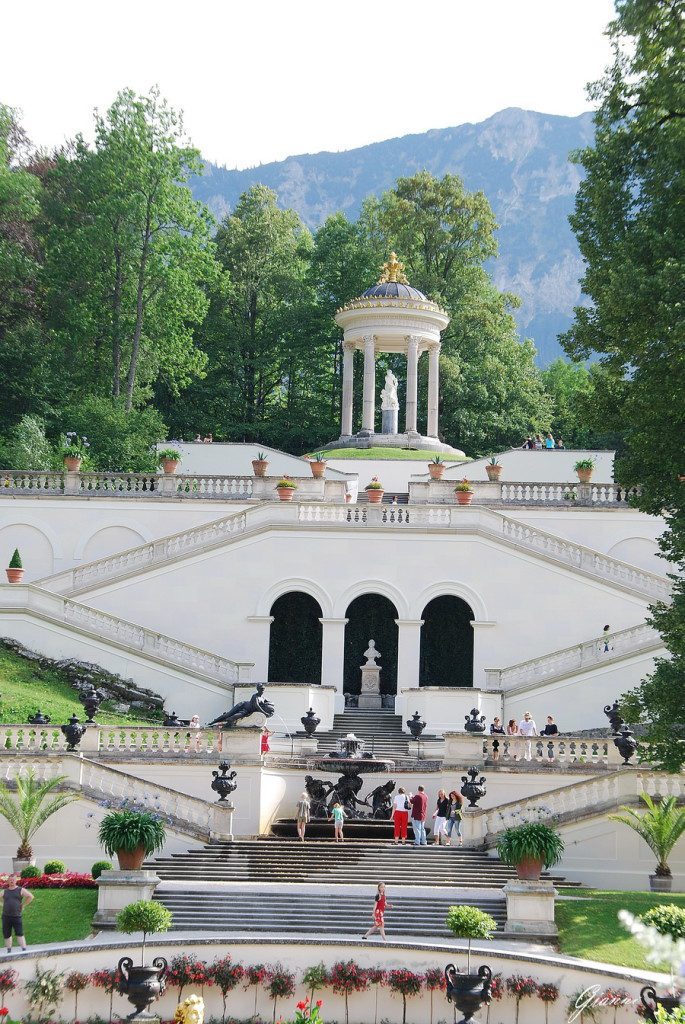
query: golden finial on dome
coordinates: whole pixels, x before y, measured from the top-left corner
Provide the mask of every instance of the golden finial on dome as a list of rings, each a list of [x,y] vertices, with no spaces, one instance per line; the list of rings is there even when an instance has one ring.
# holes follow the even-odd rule
[[[391,252],[389,260],[383,264],[381,277],[379,279],[378,284],[391,283],[395,283],[408,284],[408,281],[403,272],[405,268],[403,264],[397,260],[397,256],[395,252]]]

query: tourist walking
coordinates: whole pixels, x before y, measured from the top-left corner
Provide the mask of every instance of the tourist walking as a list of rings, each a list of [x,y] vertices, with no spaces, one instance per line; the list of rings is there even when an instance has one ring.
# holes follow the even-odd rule
[[[499,717],[494,717],[489,729],[491,735],[504,735],[505,731],[501,724]],[[495,761],[499,759],[499,747],[500,745],[498,740],[494,738],[492,745],[492,756]]]
[[[384,914],[386,909],[392,909],[392,904],[387,902],[385,891],[385,883],[378,884],[373,911],[373,924],[361,938],[365,939],[369,938],[374,932],[378,931],[383,941],[387,941],[385,934],[384,923]]]
[[[335,842],[343,842],[344,840],[343,832],[344,822],[346,815],[343,806],[338,802],[336,802],[331,809],[331,817],[328,819],[334,821],[334,832]]]
[[[458,837],[460,846],[462,845],[461,822],[462,818],[463,798],[458,791],[454,790],[449,793],[448,798],[450,806],[446,826],[446,833],[448,846],[451,845],[451,841],[453,830]]]
[[[310,820],[311,816],[311,804],[306,791],[301,794],[300,799],[297,804],[296,811],[296,816],[297,834],[301,841],[305,842],[305,837],[306,827]]]
[[[510,719],[506,731],[506,735],[513,737],[519,735],[519,729],[515,719]],[[514,739],[509,745],[509,750],[510,756],[513,751],[513,759],[518,760],[519,759]]]
[[[536,724],[532,718],[530,712],[526,712],[523,718],[519,724],[519,731],[520,735],[526,738],[524,753],[525,760],[530,761],[532,758],[532,742],[530,738],[538,735]]]
[[[403,787],[399,787],[397,792],[393,799],[394,844],[397,845],[399,840],[404,846],[407,838],[409,812],[411,805]]]
[[[444,837],[444,845],[448,847],[449,843],[445,833],[446,826],[450,810],[450,802],[445,789],[440,789],[437,796],[436,809],[432,816],[434,823],[433,828],[434,844],[441,845]]]
[[[411,822],[415,840],[414,846],[427,846],[425,823],[428,800],[423,786],[419,785],[417,793],[410,797],[411,807]]]
[[[14,934],[23,953],[27,951],[23,925],[23,908],[29,904],[35,898],[28,890],[20,886],[20,876],[16,874],[11,874],[8,879],[8,887],[0,892],[2,899],[2,928],[7,953],[12,953],[12,934]]]

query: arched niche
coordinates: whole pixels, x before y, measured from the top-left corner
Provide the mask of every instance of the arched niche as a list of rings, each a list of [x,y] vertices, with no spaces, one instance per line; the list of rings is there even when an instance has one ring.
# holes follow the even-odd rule
[[[88,562],[107,557],[140,545],[145,543],[146,539],[140,532],[128,526],[120,525],[109,525],[96,530],[87,540],[83,547],[81,557],[84,562]]]
[[[381,669],[380,678],[381,694],[395,694],[397,690],[398,627],[395,621],[398,617],[397,609],[390,599],[380,594],[368,593],[356,597],[348,606],[345,615],[348,621],[345,628],[344,692],[358,694],[361,689],[361,676],[360,667],[365,661],[364,655],[370,639],[374,640],[381,655],[378,663]]]
[[[270,614],[273,618],[270,628],[269,647],[268,681],[316,684],[321,684],[322,637],[321,608],[317,600],[310,595],[299,591],[294,591],[281,595],[271,606]]]
[[[474,638],[472,624],[474,615],[470,605],[462,599],[453,595],[444,595],[433,598],[425,607],[421,615],[424,624],[421,628],[419,686],[447,686],[464,687],[473,685],[473,660]]]
[[[53,543],[41,528],[24,522],[8,525],[0,529],[0,569],[4,578],[4,570],[8,565],[15,549],[19,550],[25,572],[24,582],[30,582],[52,574],[54,570],[54,558],[55,554]]]

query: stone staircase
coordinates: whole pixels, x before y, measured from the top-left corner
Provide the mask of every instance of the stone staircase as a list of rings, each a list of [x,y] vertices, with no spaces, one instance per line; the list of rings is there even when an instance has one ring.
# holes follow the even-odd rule
[[[344,713],[334,715],[332,730],[316,735],[318,740],[318,754],[338,751],[338,741],[350,732],[364,741],[364,750],[366,754],[373,753],[376,757],[396,760],[410,757],[408,743],[410,736],[402,731],[402,718],[391,710],[346,709]]]
[[[316,891],[262,892],[199,890],[189,887],[181,889],[158,889],[154,898],[173,913],[173,930],[212,932],[289,934],[344,935],[360,937],[371,924],[374,888],[367,894],[335,894],[329,891],[320,894]],[[390,890],[389,899],[393,906],[386,914],[386,927],[389,933],[414,936],[450,936],[445,924],[448,908],[457,903],[475,906],[493,916],[500,931],[506,919],[506,904],[504,898],[469,898],[465,900],[445,895],[396,896]]]

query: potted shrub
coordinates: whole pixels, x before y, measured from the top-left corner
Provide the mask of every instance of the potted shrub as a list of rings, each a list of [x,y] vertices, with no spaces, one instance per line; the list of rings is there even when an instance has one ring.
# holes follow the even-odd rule
[[[280,501],[292,501],[296,489],[298,485],[290,477],[283,477],[277,483],[276,488]]]
[[[15,780],[17,791],[11,792],[5,783],[0,783],[0,816],[4,817],[20,838],[16,856],[13,860],[13,872],[20,873],[25,867],[35,864],[31,841],[38,829],[56,812],[80,797],[74,793],[51,794],[67,779],[62,775],[46,780],[38,780],[33,769],[29,767],[25,775],[18,775]]]
[[[90,445],[86,437],[81,437],[74,432],[67,432],[62,443],[62,452],[64,465],[68,472],[79,472],[82,463],[87,454],[88,449]]]
[[[564,843],[558,832],[543,823],[531,822],[505,830],[497,845],[497,851],[501,861],[514,867],[520,880],[539,880],[543,867],[546,869],[560,862],[564,849]]]
[[[117,855],[120,870],[139,870],[142,866],[145,857],[163,848],[166,836],[164,824],[158,817],[149,812],[125,810],[111,812],[104,817],[100,825],[99,834],[99,841],[109,856]]]
[[[498,482],[500,478],[502,470],[502,467],[499,461],[496,457],[491,457],[485,467],[488,478],[490,482]]]
[[[654,874],[649,876],[651,892],[670,892],[672,887],[672,874],[667,861],[670,854],[685,830],[685,807],[679,807],[675,796],[662,798],[657,802],[644,791],[640,796],[647,809],[642,815],[634,809],[627,806],[619,807],[624,814],[608,815],[609,819],[621,822],[633,830],[645,841],[656,857],[657,865]]]
[[[177,470],[182,458],[180,452],[172,448],[163,449],[158,452],[158,463],[162,468],[165,475],[173,475]]]
[[[454,491],[458,505],[467,505],[471,503],[473,496],[473,489],[468,480],[465,478],[455,486]]]
[[[310,467],[314,478],[319,479],[325,477],[326,461],[323,453],[316,453],[310,463]]]
[[[382,503],[384,492],[384,487],[377,477],[373,477],[371,481],[366,485],[365,489],[369,503]]]
[[[581,483],[590,483],[595,465],[595,461],[589,458],[577,461],[574,465],[574,470],[577,474],[578,478]]]
[[[125,957],[120,960],[118,967],[121,977],[120,990],[136,1008],[136,1014],[130,1016],[148,1016],[146,1011],[152,1002],[164,992],[167,961],[162,957],[156,957],[151,965],[144,964],[146,939],[148,934],[166,932],[172,926],[172,913],[160,903],[149,900],[140,900],[126,906],[117,916],[117,930],[129,934],[142,931],[141,966],[134,966],[130,957]]]
[[[457,938],[464,938],[468,939],[467,954],[467,970],[465,974],[458,972],[452,963],[445,968],[445,977],[447,997],[464,1015],[464,1020],[470,1020],[483,1002],[489,1002],[492,977],[491,969],[483,964],[475,975],[471,973],[470,951],[472,939],[490,939],[497,926],[492,916],[472,906],[451,906],[448,911],[446,922],[447,926]]]
[[[258,452],[256,459],[252,460],[252,464],[254,475],[257,477],[266,477],[268,466],[269,465],[264,452]]]
[[[445,466],[443,457],[439,455],[435,455],[428,464],[428,468],[431,479],[436,480],[440,480],[443,478],[445,470]]]
[[[490,939],[498,926],[492,916],[472,906],[450,906],[448,910],[446,924],[455,937],[468,940],[467,951],[467,975],[470,975],[471,962],[470,964],[471,943],[472,939]]]
[[[25,570],[24,570],[20,554],[18,549],[15,549],[10,561],[9,565],[6,570],[7,579],[9,583],[19,583],[23,578]]]

